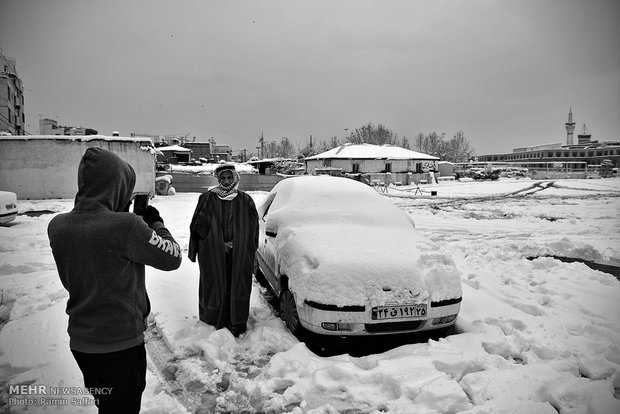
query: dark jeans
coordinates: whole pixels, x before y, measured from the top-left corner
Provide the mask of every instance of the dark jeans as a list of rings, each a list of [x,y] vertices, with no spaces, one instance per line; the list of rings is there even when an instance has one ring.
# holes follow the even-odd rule
[[[99,388],[93,394],[100,414],[115,413],[139,413],[141,406],[141,397],[146,385],[146,352],[144,343],[135,347],[111,353],[95,354],[84,353],[71,350],[83,374],[85,387],[90,388]]]

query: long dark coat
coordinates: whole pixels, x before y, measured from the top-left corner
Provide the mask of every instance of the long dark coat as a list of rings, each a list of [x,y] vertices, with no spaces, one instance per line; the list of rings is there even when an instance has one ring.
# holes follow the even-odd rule
[[[226,317],[229,316],[231,325],[246,324],[248,317],[254,259],[258,243],[258,214],[253,199],[246,193],[240,190],[232,201],[221,201],[215,193],[208,191],[200,196],[190,225],[189,258],[194,263],[198,257],[200,273],[199,298],[199,319],[218,328],[226,327]],[[226,275],[226,258],[222,225],[222,203],[232,203],[232,214],[225,219],[231,220],[233,225],[233,238],[232,275]],[[230,277],[230,299],[225,300],[227,277]],[[224,309],[228,302],[229,309]]]

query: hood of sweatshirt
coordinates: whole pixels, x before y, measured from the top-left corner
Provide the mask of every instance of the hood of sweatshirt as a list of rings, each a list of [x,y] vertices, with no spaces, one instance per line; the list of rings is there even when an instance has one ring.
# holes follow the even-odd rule
[[[136,175],[131,165],[112,152],[98,147],[89,147],[81,159],[78,169],[78,190],[75,200],[74,211],[90,211],[109,210],[119,212],[125,208],[129,202],[135,185]]]

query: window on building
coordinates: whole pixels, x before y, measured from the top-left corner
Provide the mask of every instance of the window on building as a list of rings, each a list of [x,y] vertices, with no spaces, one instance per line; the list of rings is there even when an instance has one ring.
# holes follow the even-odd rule
[[[391,172],[392,170],[392,164],[390,163],[386,163],[385,166],[385,172]]]
[[[325,159],[323,162],[323,166],[326,167],[331,167],[331,159]]]
[[[422,164],[418,162],[418,163],[415,164],[415,169],[416,173],[423,173]]]
[[[360,164],[358,163],[353,163],[352,166],[352,172],[355,173],[359,173],[360,168]]]

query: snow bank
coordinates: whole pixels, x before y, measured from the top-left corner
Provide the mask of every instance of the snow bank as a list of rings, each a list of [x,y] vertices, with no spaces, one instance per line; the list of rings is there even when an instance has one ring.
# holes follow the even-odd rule
[[[248,333],[236,339],[226,329],[218,331],[197,321],[198,266],[185,259],[178,272],[147,271],[147,283],[153,311],[151,321],[174,354],[166,363],[169,376],[198,397],[182,407],[165,376],[149,372],[142,413],[226,412],[321,413],[352,412],[419,413],[523,413],[604,414],[620,412],[618,393],[620,386],[620,282],[610,274],[594,270],[581,263],[567,263],[548,257],[527,260],[539,254],[586,255],[608,264],[620,258],[620,179],[600,180],[560,180],[547,189],[516,197],[494,197],[533,184],[523,181],[495,185],[462,183],[470,190],[440,184],[444,199],[392,197],[391,202],[414,217],[418,231],[449,253],[462,273],[463,300],[455,334],[443,339],[401,344],[389,351],[361,357],[342,355],[321,358],[313,350],[313,342],[301,343],[288,332],[265,299],[267,293],[256,282],[253,286]],[[10,315],[0,334],[2,378],[9,384],[43,384],[51,386],[83,386],[82,377],[68,349],[66,295],[58,279],[47,240],[46,227],[53,214],[37,216],[19,215],[11,226],[0,227],[0,315]],[[153,202],[185,252],[189,237],[188,224],[199,194],[178,193],[175,197],[156,197]],[[34,200],[18,203],[19,212],[40,210],[68,211],[74,200]],[[12,407],[10,412],[41,412],[68,413],[66,407]],[[266,192],[251,193],[258,205],[266,196]],[[71,407],[71,412],[94,412],[90,408]],[[0,400],[6,410],[6,393]]]

